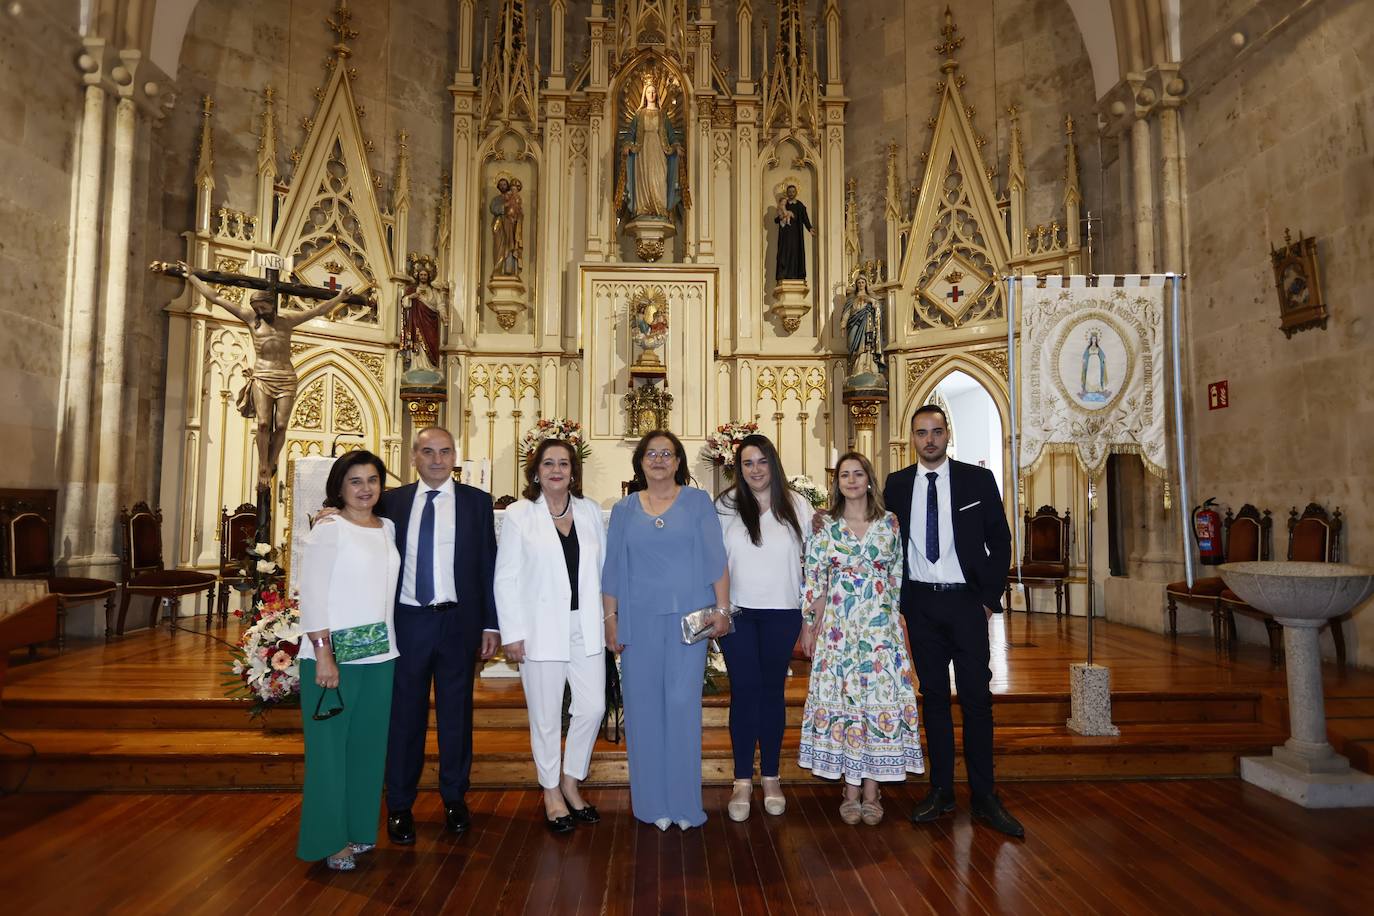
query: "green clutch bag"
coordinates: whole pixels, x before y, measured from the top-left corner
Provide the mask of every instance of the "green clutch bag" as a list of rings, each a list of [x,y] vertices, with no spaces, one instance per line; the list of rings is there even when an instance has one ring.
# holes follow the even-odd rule
[[[330,638],[335,662],[343,663],[385,654],[390,650],[389,630],[385,621],[332,631]]]

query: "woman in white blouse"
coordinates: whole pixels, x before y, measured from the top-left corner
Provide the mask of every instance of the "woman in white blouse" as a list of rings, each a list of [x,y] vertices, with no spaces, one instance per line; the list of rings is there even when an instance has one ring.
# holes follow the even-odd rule
[[[305,539],[300,564],[300,620],[305,636],[299,648],[302,712],[305,746],[305,775],[297,855],[308,862],[324,859],[331,870],[353,870],[354,856],[375,848],[390,714],[394,660],[398,655],[392,630],[395,592],[400,563],[391,522],[375,515],[386,472],[382,460],[367,451],[352,451],[336,460],[327,479],[325,504],[340,512],[318,520]]]
[[[494,580],[495,597],[506,658],[519,665],[528,711],[532,750],[543,795],[546,824],[554,834],[572,833],[576,822],[596,823],[600,815],[580,796],[579,785],[587,776],[592,750],[605,708],[605,675],[600,590],[605,537],[601,512],[595,503],[581,497],[581,462],[575,447],[563,440],[543,439],[526,461],[524,498],[506,509],[500,535]],[[560,766],[561,715],[565,683],[571,687],[571,720]]]
[[[734,787],[726,812],[737,822],[749,818],[755,748],[759,754],[764,809],[771,815],[783,814],[786,802],[780,786],[779,761],[785,726],[784,688],[788,665],[801,630],[802,548],[813,514],[810,503],[786,486],[786,476],[774,445],[767,437],[757,434],[744,437],[735,452],[736,482],[716,500],[728,561],[731,603],[739,609],[735,632],[719,640],[730,679],[730,728],[734,760]]]

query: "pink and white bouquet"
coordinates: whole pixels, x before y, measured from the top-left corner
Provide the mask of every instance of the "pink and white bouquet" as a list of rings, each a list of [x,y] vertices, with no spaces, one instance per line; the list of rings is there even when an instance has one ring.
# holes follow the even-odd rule
[[[270,587],[263,590],[250,618],[253,622],[242,632],[237,646],[231,652],[231,671],[238,680],[230,682],[230,695],[249,698],[254,702],[249,715],[255,717],[270,707],[299,703],[300,672],[297,655],[303,635],[297,601],[283,596],[277,588]]]
[[[729,422],[718,427],[717,431],[708,435],[699,456],[730,474],[734,472],[735,453],[739,444],[745,437],[758,432],[759,428],[755,422]]]

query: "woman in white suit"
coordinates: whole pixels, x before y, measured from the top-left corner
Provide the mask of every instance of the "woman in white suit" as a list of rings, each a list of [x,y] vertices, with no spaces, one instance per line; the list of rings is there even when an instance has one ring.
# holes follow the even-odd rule
[[[520,665],[529,718],[532,750],[541,787],[548,829],[557,835],[573,832],[576,822],[597,823],[597,809],[583,800],[578,787],[588,772],[591,754],[605,708],[604,644],[600,593],[605,537],[600,507],[581,496],[581,461],[574,446],[563,440],[544,439],[526,461],[524,498],[506,509],[499,540],[494,585],[500,627],[507,659]],[[565,682],[572,688],[571,720],[560,767],[561,716]]]

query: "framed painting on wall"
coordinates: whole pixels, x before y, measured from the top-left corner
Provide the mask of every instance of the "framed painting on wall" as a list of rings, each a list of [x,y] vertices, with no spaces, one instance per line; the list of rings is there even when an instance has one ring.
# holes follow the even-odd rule
[[[1295,331],[1318,326],[1325,329],[1329,315],[1323,298],[1315,239],[1301,235],[1297,241],[1292,240],[1290,231],[1285,230],[1285,246],[1270,251],[1280,306],[1281,328],[1289,339]]]

